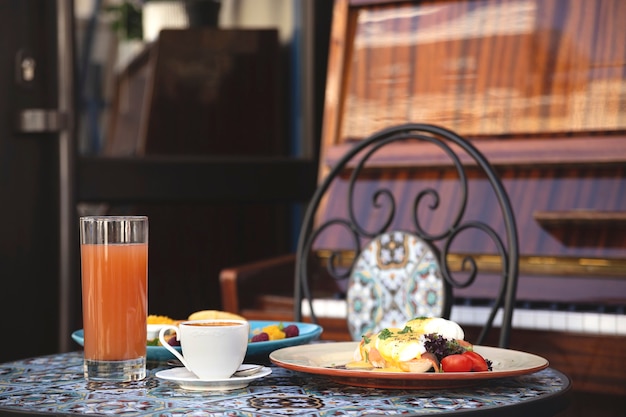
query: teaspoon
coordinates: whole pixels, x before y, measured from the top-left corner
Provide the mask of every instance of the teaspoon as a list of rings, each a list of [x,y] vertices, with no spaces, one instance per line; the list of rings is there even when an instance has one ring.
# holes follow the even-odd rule
[[[248,364],[242,364],[238,369],[233,375],[233,377],[245,377],[250,376],[260,371],[263,367],[262,365]]]

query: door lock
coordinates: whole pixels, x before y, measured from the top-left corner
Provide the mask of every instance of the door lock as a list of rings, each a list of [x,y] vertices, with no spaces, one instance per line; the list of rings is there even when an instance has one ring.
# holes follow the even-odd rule
[[[28,86],[32,84],[35,79],[36,75],[36,67],[37,63],[32,53],[25,49],[17,51],[15,66],[15,70],[16,82],[20,85]]]
[[[35,69],[36,63],[33,57],[27,57],[22,60],[21,65],[21,74],[22,80],[26,82],[30,82],[34,80],[35,76]]]

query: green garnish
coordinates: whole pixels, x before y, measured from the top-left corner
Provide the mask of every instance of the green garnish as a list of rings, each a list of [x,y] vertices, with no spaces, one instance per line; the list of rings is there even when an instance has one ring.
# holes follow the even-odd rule
[[[411,333],[412,331],[412,330],[410,326],[405,326],[402,330],[398,332],[398,334],[402,334]]]
[[[384,329],[380,331],[378,338],[382,340],[386,339],[392,336],[393,335],[391,331],[387,328]]]

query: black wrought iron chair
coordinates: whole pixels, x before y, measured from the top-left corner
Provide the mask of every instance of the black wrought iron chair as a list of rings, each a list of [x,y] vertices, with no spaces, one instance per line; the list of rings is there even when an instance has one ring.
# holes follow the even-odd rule
[[[476,260],[483,254],[485,241],[489,241],[497,261],[496,281],[492,277],[487,285],[494,288],[489,315],[475,343],[481,344],[492,327],[498,311],[502,309],[498,346],[508,347],[517,286],[518,266],[518,238],[514,214],[506,191],[490,163],[471,142],[444,128],[426,124],[405,124],[383,130],[357,143],[335,162],[316,190],[306,210],[297,246],[294,287],[294,320],[303,321],[303,299],[307,317],[316,322],[314,287],[319,280],[320,249],[324,249],[326,254],[322,256],[327,273],[338,281],[337,292],[343,292],[347,296],[349,329],[354,339],[367,330],[376,330],[392,322],[423,315],[449,317],[455,294],[474,284],[481,271],[481,262]],[[437,185],[410,182],[410,186],[397,189],[396,180],[385,183],[384,179],[390,157],[405,172],[419,172],[419,164],[412,165],[411,158],[417,152],[422,160],[428,159],[428,166],[438,165],[432,159],[441,159],[441,164],[451,166],[457,178],[444,174],[445,180],[457,182],[452,188],[436,178]],[[479,188],[469,190],[468,176],[485,179],[471,182],[482,184]],[[480,197],[470,200],[470,191],[477,191]],[[405,146],[412,149],[402,161]],[[344,194],[345,209],[338,208]],[[492,267],[488,275],[495,275]]]

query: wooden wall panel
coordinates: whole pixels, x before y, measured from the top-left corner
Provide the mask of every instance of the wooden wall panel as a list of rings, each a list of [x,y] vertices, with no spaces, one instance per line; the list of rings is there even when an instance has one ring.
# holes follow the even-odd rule
[[[572,132],[623,131],[626,127],[626,95],[624,76],[626,69],[626,25],[626,3],[619,0],[535,0],[523,2],[491,0],[463,1],[443,1],[439,0],[370,6],[355,12],[353,47],[344,51],[345,66],[344,95],[339,101],[343,118],[336,141],[364,137],[384,127],[408,121],[440,124],[468,136],[538,134]],[[349,29],[339,34],[352,34]]]

